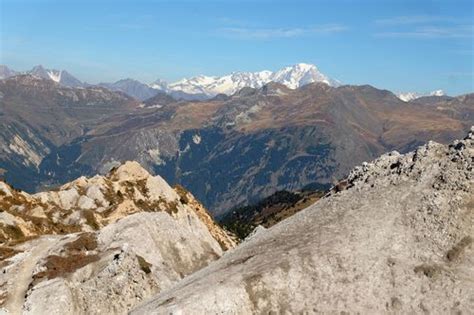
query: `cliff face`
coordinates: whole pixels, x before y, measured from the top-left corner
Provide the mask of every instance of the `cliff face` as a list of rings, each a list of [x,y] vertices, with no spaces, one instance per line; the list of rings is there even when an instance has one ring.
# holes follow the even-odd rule
[[[160,176],[152,176],[136,162],[128,162],[111,171],[108,176],[82,177],[53,191],[43,192],[33,195],[14,190],[4,182],[0,182],[0,248],[2,273],[0,273],[0,303],[4,310],[14,313],[86,314],[95,313],[123,313],[144,298],[160,292],[185,276],[201,268],[222,255],[223,251],[235,246],[235,242],[215,224],[205,209],[196,201],[192,195],[181,188],[174,190]]]
[[[394,152],[385,155],[374,161],[355,168],[346,180],[340,183],[337,188],[313,205],[271,228],[255,234],[241,245],[211,265],[186,278],[175,286],[133,310],[132,314],[222,313],[337,313],[341,312],[378,313],[470,313],[474,307],[474,285],[474,251],[473,247],[474,227],[474,128],[466,139],[446,145],[431,142],[405,155]]]

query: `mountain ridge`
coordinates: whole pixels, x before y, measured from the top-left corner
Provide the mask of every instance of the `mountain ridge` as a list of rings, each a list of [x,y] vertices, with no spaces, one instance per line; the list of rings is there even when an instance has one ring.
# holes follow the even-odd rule
[[[338,190],[334,190],[311,206],[267,229],[259,229],[234,250],[212,264],[182,280],[174,286],[131,310],[130,314],[211,313],[351,313],[444,313],[469,312],[474,307],[472,279],[474,275],[473,221],[474,217],[474,172],[472,162],[474,158],[474,126],[467,137],[447,145],[430,142],[404,155],[394,151],[354,168]]]
[[[439,96],[437,97],[447,96],[443,90],[436,90],[428,93],[404,92],[396,93],[397,97],[399,97],[402,101],[409,102],[417,99],[422,97]]]
[[[259,89],[245,88],[231,96],[221,96],[205,101],[175,101],[165,93],[149,101],[140,103],[122,93],[109,91],[103,88],[64,88],[53,82],[25,77],[16,77],[0,81],[0,91],[3,96],[0,108],[0,120],[7,128],[0,131],[0,167],[5,178],[15,186],[32,191],[70,181],[81,174],[89,175],[106,172],[120,161],[136,160],[152,173],[161,175],[172,184],[180,184],[188,189],[216,215],[222,215],[224,211],[270,195],[279,190],[297,190],[312,183],[329,184],[346,175],[352,166],[392,150],[406,152],[431,139],[445,143],[460,136],[474,121],[474,97],[467,95],[448,99],[436,97],[426,102],[422,97],[416,102],[403,102],[390,91],[377,89],[368,85],[331,87],[323,83],[312,83],[297,89],[291,89],[279,83],[270,83]],[[85,96],[76,103],[75,98]],[[30,122],[26,125],[22,122],[26,119]],[[205,180],[208,186],[200,185]]]
[[[315,65],[300,63],[295,65],[286,67],[274,72],[266,70],[255,72],[233,72],[230,74],[222,76],[206,76],[202,75],[190,78],[186,78],[170,84],[165,84],[161,80],[158,85],[151,84],[150,86],[170,92],[184,92],[188,94],[203,94],[209,97],[213,97],[219,94],[223,94],[230,95],[234,94],[244,87],[259,88],[271,82],[280,83],[292,89],[298,88],[310,83],[317,82],[322,82],[332,86],[336,86],[341,84],[337,81],[329,78],[325,75],[321,73]]]
[[[236,71],[226,75],[216,76],[201,75],[185,78],[169,83],[161,79],[157,79],[151,83],[147,84],[131,78],[127,78],[112,82],[104,82],[93,84],[80,81],[65,70],[46,69],[40,65],[35,66],[31,70],[23,72],[17,72],[4,65],[0,65],[0,79],[4,79],[21,74],[31,74],[60,83],[65,86],[72,87],[101,86],[116,91],[121,91],[139,100],[143,101],[154,96],[160,92],[164,92],[178,100],[203,100],[210,99],[220,94],[229,96],[236,93],[244,87],[259,88],[271,82],[281,83],[290,88],[295,89],[314,82],[321,82],[336,87],[343,83],[324,75],[314,64],[298,63],[291,66],[284,67],[274,72],[267,70],[252,72]],[[400,99],[406,102],[410,102],[422,97],[433,96],[446,96],[443,90],[436,90],[428,93],[410,92],[394,92]]]
[[[225,251],[236,246],[233,237],[217,225],[204,207],[188,192],[181,187],[172,188],[160,177],[151,175],[137,163],[128,161],[111,170],[106,176],[80,177],[56,189],[32,195],[14,189],[0,180],[0,268],[0,311],[16,314],[62,314],[123,313],[139,301],[170,286],[177,281],[221,256]]]

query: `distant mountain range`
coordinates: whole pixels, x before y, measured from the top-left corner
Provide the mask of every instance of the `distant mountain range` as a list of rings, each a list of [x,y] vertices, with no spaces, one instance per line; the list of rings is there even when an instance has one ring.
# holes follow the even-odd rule
[[[422,97],[439,96],[446,96],[446,95],[443,90],[437,90],[427,93],[406,92],[404,92],[395,94],[402,100],[406,102],[412,101]]]
[[[76,78],[65,70],[46,69],[40,65],[34,67],[30,70],[25,72],[19,72],[11,69],[4,65],[0,65],[0,79],[8,78],[16,75],[23,74],[30,74],[42,78],[51,80],[60,84],[64,86],[71,87],[83,87],[87,85]]]
[[[355,164],[370,160],[384,152],[395,150],[406,152],[430,139],[445,143],[462,136],[474,122],[474,94],[455,97],[422,97],[410,102],[404,102],[389,91],[377,89],[367,85],[360,86],[346,85],[335,87],[319,82],[311,83],[296,89],[291,89],[280,83],[271,82],[259,88],[245,87],[231,96],[220,95],[204,101],[179,101],[162,92],[145,101],[139,101],[123,93],[97,86],[75,88],[65,87],[51,80],[31,75],[17,75],[0,82],[0,175],[17,188],[33,191],[67,182],[79,176],[106,172],[121,161],[136,160],[153,174],[159,174],[172,184],[180,184],[187,188],[218,216],[239,205],[250,204],[279,190],[295,190],[311,184],[327,185],[346,175]]]
[[[286,67],[274,72],[266,70],[257,72],[234,72],[230,74],[221,76],[209,76],[201,75],[189,78],[185,78],[173,83],[169,83],[160,79],[148,84],[129,78],[110,83],[102,83],[96,84],[114,91],[120,91],[130,96],[142,101],[149,99],[161,92],[166,93],[178,100],[204,100],[212,98],[220,94],[231,95],[245,87],[260,88],[270,82],[280,83],[291,89],[299,88],[310,83],[321,82],[333,87],[341,86],[340,82],[320,72],[316,65],[301,63]],[[18,72],[0,64],[0,80],[20,74],[31,74],[42,78],[49,79],[67,87],[85,87],[93,85],[81,81],[65,70],[47,69],[40,65],[34,67],[30,70],[25,72]],[[397,93],[397,97],[406,102],[425,96],[440,96],[445,95],[442,90],[438,90],[425,94],[413,92]]]
[[[169,92],[182,92],[192,95],[201,95],[207,97],[213,97],[219,94],[231,95],[245,87],[259,88],[270,82],[281,83],[289,88],[294,89],[301,87],[310,83],[319,82],[325,83],[331,86],[337,86],[341,84],[337,81],[332,79],[321,73],[315,65],[301,63],[287,67],[275,72],[268,71],[252,72],[235,72],[228,75],[220,76],[204,76],[204,75],[183,79],[174,83],[169,84],[159,81],[149,85],[154,88]]]
[[[98,85],[114,91],[121,91],[139,100],[145,100],[154,96],[160,92],[164,92],[172,96],[177,99],[192,100],[199,100],[208,99],[220,94],[232,95],[244,87],[259,88],[270,82],[275,82],[283,84],[292,89],[298,88],[307,84],[315,82],[322,82],[332,86],[339,86],[339,82],[328,77],[320,72],[316,66],[308,64],[301,63],[293,66],[286,67],[276,72],[267,71],[253,72],[235,72],[228,75],[220,76],[206,76],[202,75],[190,78],[186,78],[173,83],[168,83],[159,79],[150,84],[146,84],[133,79],[123,79],[113,83],[99,83]],[[65,70],[46,69],[39,65],[28,71],[22,73],[24,74],[31,74],[43,78],[52,80],[64,86],[71,87],[83,87],[92,85],[81,81],[74,77]],[[0,71],[0,79],[7,78],[21,73],[13,70],[5,66],[1,66]]]
[[[127,78],[128,79],[123,79],[113,83],[99,83],[98,85],[109,89],[113,91],[120,91],[125,93],[128,95],[140,100],[145,100],[154,97],[160,90],[155,89],[145,84],[133,79]]]

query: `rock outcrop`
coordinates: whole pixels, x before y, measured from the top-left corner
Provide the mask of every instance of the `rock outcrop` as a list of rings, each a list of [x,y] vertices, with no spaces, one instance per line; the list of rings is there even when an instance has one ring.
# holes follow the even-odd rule
[[[473,247],[474,227],[474,128],[469,136],[448,146],[432,142],[404,155],[392,152],[354,169],[348,178],[325,197],[306,209],[270,228],[254,235],[238,247],[207,267],[184,279],[175,286],[133,310],[131,314],[210,314],[291,313],[471,313],[474,308],[474,251]]]
[[[33,195],[15,190],[3,182],[0,182],[0,267],[0,309],[15,314],[71,314],[124,313],[141,300],[168,288],[183,277],[205,266],[222,255],[224,251],[235,246],[233,239],[215,223],[199,202],[181,187],[173,189],[160,176],[152,176],[136,162],[127,162],[110,172],[108,176],[82,177],[53,191],[43,192]]]

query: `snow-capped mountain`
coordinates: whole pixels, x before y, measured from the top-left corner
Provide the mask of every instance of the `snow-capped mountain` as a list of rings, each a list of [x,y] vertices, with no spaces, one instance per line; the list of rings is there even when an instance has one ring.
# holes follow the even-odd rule
[[[427,93],[420,93],[412,92],[398,93],[396,94],[398,98],[405,102],[408,102],[417,99],[421,97],[432,96],[444,96],[446,95],[444,91],[442,90],[437,90]]]
[[[178,100],[206,100],[220,94],[231,95],[246,87],[259,88],[271,82],[281,83],[291,89],[296,89],[314,82],[321,82],[334,87],[341,86],[340,82],[325,75],[313,64],[299,63],[292,66],[288,66],[274,72],[266,70],[254,72],[235,72],[221,76],[211,76],[201,75],[189,78],[184,78],[178,81],[170,83],[160,79],[148,84],[132,79],[124,79],[111,83],[99,83],[98,85],[113,91],[120,91],[139,100],[145,100],[154,96],[159,92],[164,92]],[[56,82],[66,87],[86,87],[92,85],[85,82],[82,82],[64,70],[47,69],[40,65],[34,67],[28,71],[21,72],[15,71],[4,65],[0,65],[0,79],[5,79],[9,77],[21,74],[29,74]],[[401,101],[409,102],[422,97],[437,96],[446,96],[443,90],[436,90],[428,93],[406,92],[395,93]]]
[[[158,79],[150,84],[149,85],[151,88],[159,90],[166,90],[168,86],[168,83],[166,81],[159,79]]]
[[[0,65],[0,79],[5,79],[14,76],[24,74],[29,74],[38,77],[54,81],[64,86],[71,87],[83,87],[88,84],[82,82],[66,71],[64,70],[47,69],[40,65],[35,66],[30,71],[19,72],[11,69],[5,65]]]
[[[31,70],[26,72],[26,73],[39,77],[52,80],[64,86],[73,87],[83,87],[84,83],[79,80],[66,71],[65,70],[45,69],[42,65],[37,65]]]
[[[325,83],[331,86],[336,86],[340,85],[340,82],[332,79],[321,73],[315,65],[309,64],[300,63],[293,66],[286,67],[272,74],[270,78],[270,81],[281,83],[292,89],[295,89],[313,82],[320,82]]]
[[[190,78],[186,78],[173,83],[168,84],[160,80],[149,85],[153,88],[168,92],[168,93],[179,92],[194,95],[204,95],[208,97],[212,97],[221,94],[231,95],[245,87],[259,88],[270,82],[275,82],[283,84],[292,89],[295,89],[313,82],[322,82],[332,86],[336,86],[340,84],[338,81],[332,79],[321,73],[315,65],[300,63],[274,72],[266,70],[257,72],[235,72],[228,75],[220,76],[206,76],[202,75]]]
[[[52,70],[46,69],[42,66],[41,65],[37,65],[27,72],[28,73],[35,76],[47,79],[50,79],[58,83],[59,83],[61,75],[59,70]]]
[[[168,85],[168,89],[172,91],[181,91],[190,94],[204,94],[210,96],[214,96],[218,94],[225,94],[229,95],[233,94],[244,87],[249,87],[258,88],[271,81],[271,77],[272,73],[269,71],[263,71],[254,73],[246,72],[237,72],[227,75],[219,77],[203,76],[199,76],[188,79],[184,79]]]

